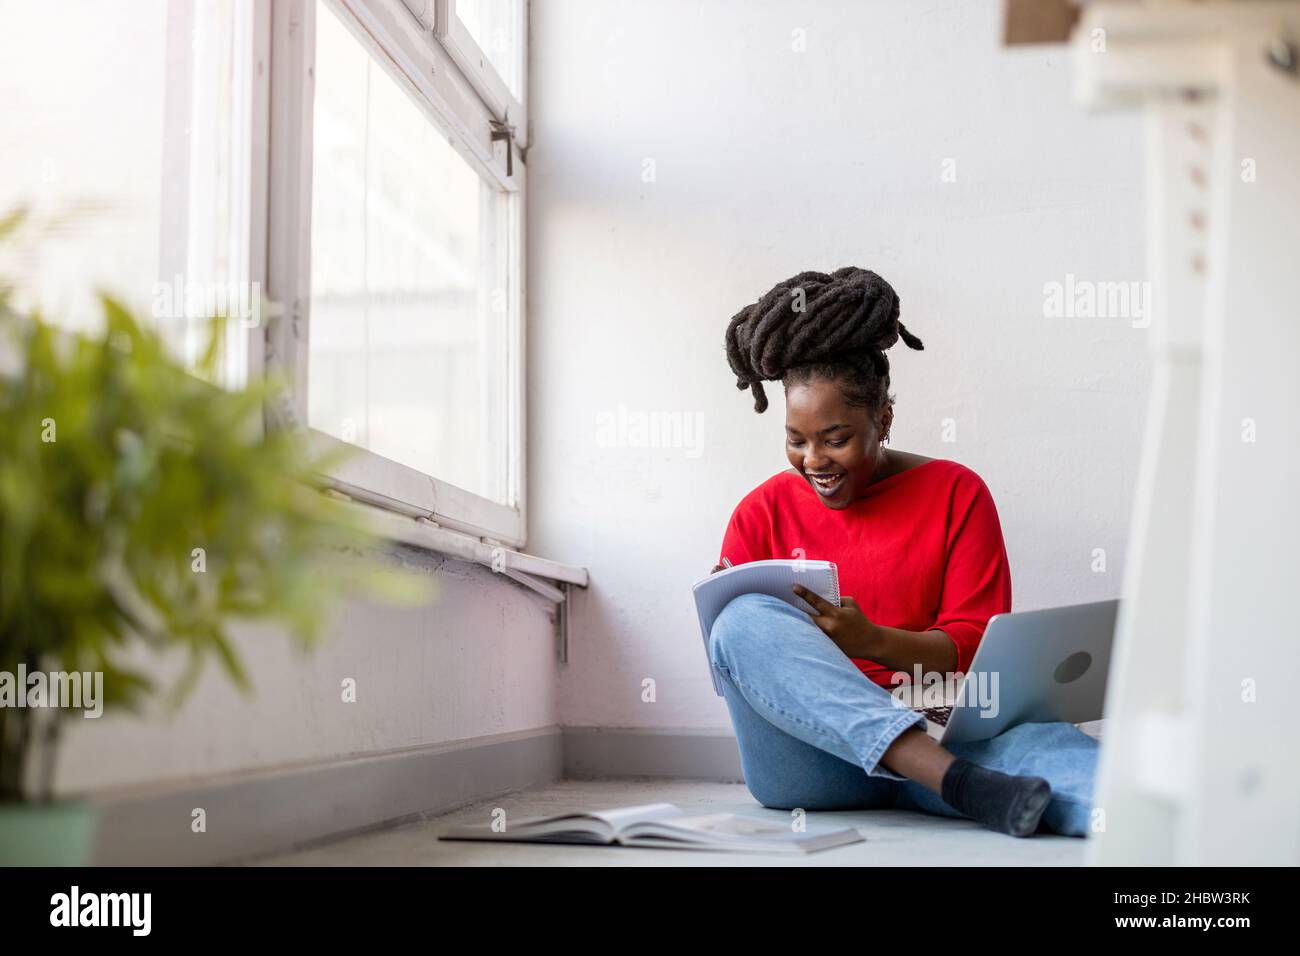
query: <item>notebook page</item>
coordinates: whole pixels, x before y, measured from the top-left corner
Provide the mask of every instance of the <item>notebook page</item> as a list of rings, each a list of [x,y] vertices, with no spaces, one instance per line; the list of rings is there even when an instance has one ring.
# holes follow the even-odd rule
[[[778,597],[807,614],[815,610],[793,591],[793,585],[798,583],[838,606],[840,601],[837,567],[832,562],[792,559],[773,559],[745,563],[715,573],[692,586],[707,655],[709,633],[716,618],[730,601],[742,594],[761,593]],[[710,670],[716,694],[722,695],[721,683],[710,662]]]

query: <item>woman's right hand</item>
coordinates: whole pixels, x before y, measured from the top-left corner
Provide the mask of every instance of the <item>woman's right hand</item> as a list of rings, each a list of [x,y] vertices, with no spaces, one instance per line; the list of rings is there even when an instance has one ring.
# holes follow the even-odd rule
[[[714,566],[710,573],[710,574],[715,573],[719,571],[724,570],[724,566],[720,564]]]

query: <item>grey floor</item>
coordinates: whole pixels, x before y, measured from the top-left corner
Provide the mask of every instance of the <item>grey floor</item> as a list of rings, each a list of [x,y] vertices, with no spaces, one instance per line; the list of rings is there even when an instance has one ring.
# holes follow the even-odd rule
[[[1020,839],[994,833],[973,822],[902,810],[809,813],[808,826],[854,826],[866,841],[796,858],[780,855],[609,847],[592,847],[439,841],[436,835],[451,824],[488,823],[495,808],[503,808],[509,819],[643,803],[666,802],[702,812],[732,812],[788,822],[788,812],[765,809],[753,799],[743,784],[653,780],[570,780],[508,794],[460,808],[447,814],[251,861],[256,865],[353,866],[691,866],[807,865],[854,866],[1081,865],[1084,861],[1086,840],[1042,834]]]

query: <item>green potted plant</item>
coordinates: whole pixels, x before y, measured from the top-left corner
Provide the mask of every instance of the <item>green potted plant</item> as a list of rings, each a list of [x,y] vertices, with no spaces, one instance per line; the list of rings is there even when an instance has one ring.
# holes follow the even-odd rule
[[[328,609],[323,596],[382,582],[392,592],[392,573],[357,564],[357,554],[371,538],[339,503],[312,487],[328,463],[312,457],[301,431],[275,428],[259,435],[263,406],[277,386],[269,380],[235,393],[210,384],[221,336],[216,322],[208,351],[192,370],[168,353],[161,338],[109,295],[101,297],[105,321],[102,335],[68,334],[34,314],[18,314],[7,288],[0,284],[0,863],[74,864],[87,862],[93,831],[93,806],[87,801],[50,799],[55,749],[66,720],[84,718],[89,708],[68,706],[79,675],[82,705],[139,711],[157,689],[147,674],[127,664],[127,646],[139,640],[161,650],[181,649],[187,658],[184,674],[168,694],[172,708],[181,704],[211,657],[240,688],[252,687],[230,639],[229,626],[237,619],[274,620],[304,647],[318,641]],[[0,222],[0,236],[13,233],[22,218],[17,213]],[[398,592],[411,598],[410,582],[398,582]]]

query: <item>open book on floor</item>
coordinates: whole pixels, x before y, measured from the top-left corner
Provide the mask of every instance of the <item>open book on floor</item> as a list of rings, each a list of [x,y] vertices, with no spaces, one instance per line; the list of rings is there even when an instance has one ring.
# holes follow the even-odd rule
[[[790,824],[727,813],[690,815],[677,805],[662,803],[536,818],[506,823],[504,829],[495,832],[490,824],[454,827],[440,834],[439,839],[575,844],[789,853],[807,853],[864,840],[859,832],[851,828],[795,831]]]

